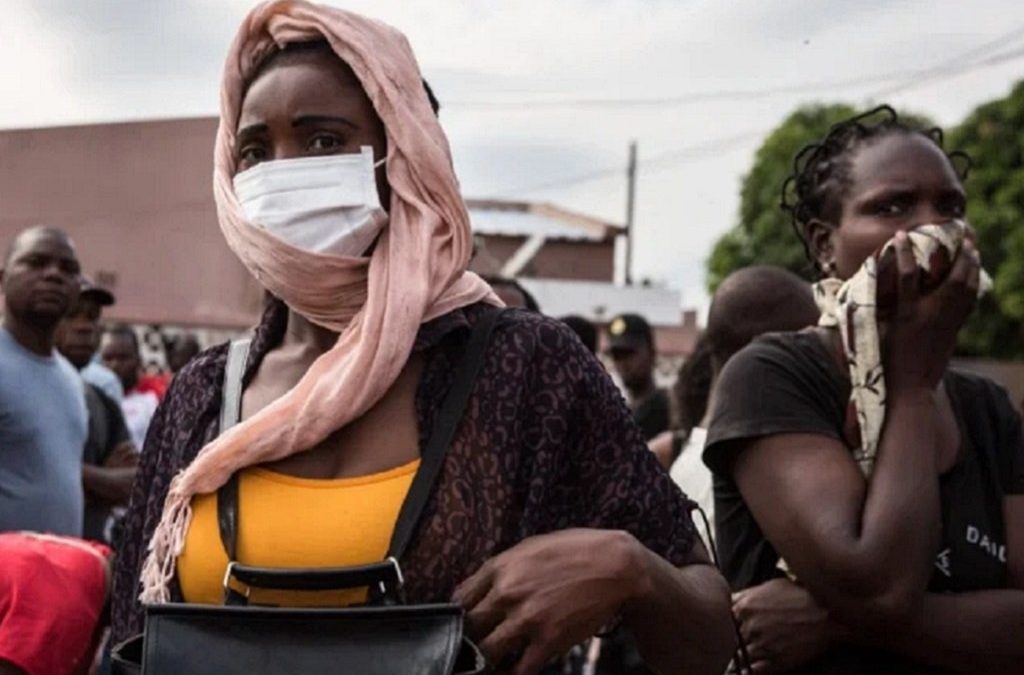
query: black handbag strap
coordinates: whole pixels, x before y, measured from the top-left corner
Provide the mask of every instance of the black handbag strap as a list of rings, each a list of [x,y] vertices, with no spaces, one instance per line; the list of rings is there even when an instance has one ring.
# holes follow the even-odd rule
[[[401,559],[408,547],[444,462],[444,458],[466,409],[472,390],[481,370],[492,333],[502,310],[486,311],[473,327],[462,358],[456,369],[453,382],[436,415],[431,434],[423,450],[420,465],[398,515],[387,554],[389,560],[368,566],[365,571],[389,568],[391,563]],[[282,582],[285,588],[298,588],[301,583],[297,577],[303,575],[311,576],[306,588],[338,588],[337,580],[344,577],[348,582],[357,577],[361,581],[367,574],[350,575],[346,573],[359,568],[289,571],[248,567],[237,563],[238,507],[238,476],[237,472],[218,492],[217,504],[219,533],[229,560],[228,575],[237,578],[242,574],[257,587],[279,588]],[[223,392],[220,430],[221,434],[239,421],[243,374],[249,347],[249,340],[232,342],[228,355]]]
[[[399,513],[392,536],[387,556],[400,561],[408,547],[444,462],[444,458],[466,409],[472,390],[481,370],[492,333],[502,310],[491,310],[478,320],[471,333],[463,357],[456,370],[453,384],[444,399],[435,418],[431,434],[423,450],[420,465]]]

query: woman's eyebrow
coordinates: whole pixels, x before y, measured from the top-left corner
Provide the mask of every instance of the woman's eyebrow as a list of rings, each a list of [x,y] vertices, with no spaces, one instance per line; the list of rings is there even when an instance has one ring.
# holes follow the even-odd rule
[[[916,193],[915,187],[910,185],[897,185],[889,184],[866,190],[856,196],[858,201],[870,201],[882,198],[889,198],[903,196]]]
[[[266,132],[268,128],[265,123],[258,123],[249,125],[238,130],[236,137],[240,138],[252,135]]]
[[[302,115],[293,119],[291,127],[296,128],[306,126],[313,126],[328,123],[342,124],[349,127],[354,130],[358,128],[358,126],[345,117],[326,115]]]

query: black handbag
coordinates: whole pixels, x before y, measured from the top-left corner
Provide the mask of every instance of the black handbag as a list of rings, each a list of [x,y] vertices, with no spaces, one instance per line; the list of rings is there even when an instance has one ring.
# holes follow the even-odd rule
[[[488,311],[475,325],[451,387],[440,408],[418,470],[398,516],[386,561],[365,566],[323,569],[273,569],[248,566],[237,563],[238,485],[237,475],[218,491],[218,526],[230,561],[224,578],[225,606],[174,603],[146,606],[145,632],[115,647],[112,654],[113,675],[325,675],[333,673],[359,675],[472,675],[486,672],[482,654],[463,633],[463,609],[453,603],[405,604],[402,573],[398,563],[408,546],[443,463],[444,456],[464,412],[500,311]],[[366,606],[338,608],[299,608],[248,606],[248,595],[251,588],[286,590],[331,590],[368,587],[368,602]],[[239,419],[242,377],[250,341],[234,341],[229,351],[221,416],[222,433]]]

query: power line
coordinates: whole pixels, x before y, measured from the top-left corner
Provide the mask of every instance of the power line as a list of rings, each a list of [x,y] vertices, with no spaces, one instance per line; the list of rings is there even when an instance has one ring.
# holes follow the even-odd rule
[[[932,74],[918,79],[908,80],[901,84],[875,92],[866,98],[875,99],[916,88],[940,80],[946,79],[977,70],[1019,59],[1024,57],[1024,48],[1018,48],[965,64],[940,66],[932,69]]]
[[[927,83],[958,76],[965,73],[1018,59],[1024,57],[1024,47],[1014,49],[981,58],[974,58],[994,49],[1013,42],[1024,35],[1024,26],[1020,26],[989,42],[962,53],[951,59],[926,69],[916,71],[922,78],[904,81],[901,85],[877,92],[865,98],[870,100],[920,86]],[[652,156],[638,165],[638,171],[647,173],[669,168],[729,150],[754,138],[766,135],[771,129],[762,129],[725,137]],[[502,191],[501,195],[513,197],[559,188],[572,186],[604,178],[622,176],[624,168],[620,166],[607,168],[552,181],[520,187],[514,190]]]
[[[883,89],[872,96],[882,96],[941,77],[946,71],[955,70],[957,75],[978,66],[993,65],[986,60],[963,62],[1024,37],[1024,24],[986,43],[939,64],[923,69],[900,71],[884,74],[837,80],[807,82],[764,88],[713,90],[662,97],[590,98],[582,97],[535,99],[516,101],[473,99],[457,99],[445,101],[445,106],[487,110],[551,108],[567,107],[582,108],[649,107],[667,107],[721,101],[747,101],[789,95],[811,94],[870,85],[898,82],[892,89]],[[1018,58],[1024,55],[1018,51],[1003,55],[1003,61]]]
[[[638,170],[642,173],[651,172],[674,166],[726,151],[764,135],[765,130],[756,130],[719,138],[654,155],[638,163]],[[513,197],[560,188],[567,187],[613,176],[620,178],[625,170],[625,166],[616,166],[551,181],[521,186],[515,189],[503,190],[499,196]]]

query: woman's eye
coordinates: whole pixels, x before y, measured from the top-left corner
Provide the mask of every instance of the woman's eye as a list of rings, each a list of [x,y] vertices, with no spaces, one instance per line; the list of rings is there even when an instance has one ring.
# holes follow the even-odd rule
[[[309,150],[316,152],[328,152],[336,150],[342,146],[341,140],[336,136],[328,134],[318,134],[310,139],[309,146]]]
[[[238,156],[238,160],[241,165],[248,168],[266,159],[266,154],[265,150],[262,146],[254,145],[247,145],[240,149]]]
[[[966,206],[963,202],[957,201],[945,205],[942,212],[951,217],[958,218],[962,218],[966,212]]]
[[[888,201],[880,203],[876,206],[875,211],[876,214],[884,216],[901,216],[905,211],[905,207],[900,201]]]

